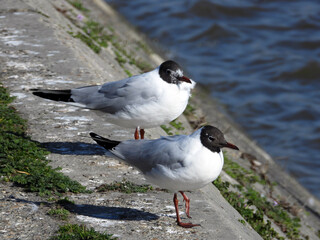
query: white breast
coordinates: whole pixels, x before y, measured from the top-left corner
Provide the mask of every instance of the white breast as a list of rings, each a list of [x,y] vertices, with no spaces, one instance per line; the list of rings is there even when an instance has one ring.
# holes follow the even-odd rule
[[[189,144],[193,149],[189,149],[187,157],[186,156],[184,167],[172,170],[164,166],[160,166],[154,169],[146,175],[147,180],[163,188],[168,189],[174,191],[180,191],[193,190],[198,189],[206,185],[211,182],[218,177],[222,169],[224,163],[222,151],[219,153],[215,153],[211,151],[202,145],[198,139]]]
[[[182,114],[186,107],[190,94],[191,89],[194,87],[195,83],[183,83],[179,85],[173,84],[169,84],[158,77],[154,77],[154,80],[152,80],[152,86],[154,93],[155,97],[148,101],[143,104],[130,105],[125,110],[118,113],[116,115],[110,116],[110,121],[113,122],[112,119],[113,117],[115,124],[127,127],[134,128],[138,126],[142,128],[150,128],[164,124],[169,122],[175,119]]]

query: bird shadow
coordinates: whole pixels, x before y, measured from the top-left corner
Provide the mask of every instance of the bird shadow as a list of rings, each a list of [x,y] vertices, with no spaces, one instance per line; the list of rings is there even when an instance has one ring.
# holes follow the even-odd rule
[[[156,220],[160,217],[156,215],[151,213],[142,211],[137,209],[121,207],[96,206],[94,205],[85,204],[81,205],[69,204],[68,206],[64,206],[65,208],[71,212],[76,214],[95,218],[113,220],[139,221],[145,220],[149,221]]]
[[[81,142],[45,142],[40,144],[42,145],[42,146],[52,153],[60,154],[65,155],[105,155],[106,151],[105,149],[96,144],[93,144]]]
[[[64,208],[69,211],[75,214],[80,215],[101,219],[115,220],[130,221],[143,221],[141,220],[149,221],[156,220],[160,217],[152,213],[147,212],[136,209],[123,207],[118,207],[98,206],[87,204],[60,203],[59,204]],[[32,201],[24,199],[16,198],[11,196],[4,199],[0,199],[0,201],[9,201],[20,202],[29,204],[33,204],[40,208],[41,205],[45,205],[49,207],[52,207],[56,204],[44,201]],[[37,211],[37,209],[30,211]]]

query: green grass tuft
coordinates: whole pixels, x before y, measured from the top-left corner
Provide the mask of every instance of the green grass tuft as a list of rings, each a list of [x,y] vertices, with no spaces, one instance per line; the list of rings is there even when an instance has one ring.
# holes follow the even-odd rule
[[[92,20],[88,20],[85,24],[86,25],[82,28],[84,32],[100,46],[103,47],[107,47],[108,45],[108,41],[110,41],[114,38],[113,37],[112,35],[108,35],[103,32],[104,28],[101,24],[97,22]]]
[[[125,180],[121,181],[123,182],[114,182],[111,184],[104,184],[98,187],[97,190],[98,192],[113,191],[117,191],[127,193],[127,194],[139,192],[140,193],[144,193],[148,191],[153,189],[152,186],[148,185],[141,185],[135,184],[129,181]]]
[[[241,219],[238,219],[238,221],[244,225],[246,225],[246,224],[245,220]]]
[[[60,226],[56,236],[51,237],[50,240],[114,240],[118,238],[112,237],[112,234],[108,234],[107,232],[101,233],[98,232],[93,229],[95,228],[90,228],[90,229],[83,225],[69,224],[65,224],[67,225]]]
[[[264,185],[266,184],[266,182],[258,176],[251,170],[248,170],[242,167],[237,163],[230,160],[224,155],[224,166],[223,168],[226,173],[233,178],[237,180],[240,184],[244,186],[248,186],[251,184],[257,183],[258,182]]]
[[[177,129],[178,130],[183,130],[186,129],[182,126],[182,122],[178,122],[175,120],[174,120],[170,122],[170,125]]]
[[[129,77],[133,76],[133,75],[129,70],[125,69],[124,70],[128,76]]]
[[[78,34],[74,34],[71,32],[68,33],[71,34],[74,38],[78,38],[79,39],[83,42],[96,53],[100,53],[101,49],[101,47],[100,47],[92,40],[93,39],[84,34],[80,32],[76,33]]]
[[[262,238],[267,240],[276,238],[278,239],[282,239],[276,231],[271,227],[271,222],[268,220],[266,223],[263,218],[264,215],[262,210],[259,209],[255,210],[249,208],[250,205],[245,198],[238,193],[233,192],[229,190],[230,182],[223,182],[220,177],[212,183],[219,189],[219,190],[223,196],[242,216]]]
[[[83,6],[82,1],[80,0],[72,0],[74,1],[69,0],[68,2],[76,8],[81,11],[85,13],[89,12],[89,10]]]
[[[85,187],[59,172],[60,168],[53,168],[47,164],[50,162],[46,159],[48,151],[25,135],[26,127],[26,121],[21,118],[10,104],[14,98],[10,97],[6,89],[0,85],[0,168],[0,175],[4,181],[11,181],[18,185],[23,187],[28,191],[37,192],[41,195],[48,195],[62,193],[70,191],[75,193],[84,192],[86,191]]]
[[[240,193],[233,192],[229,190],[230,184],[229,182],[224,182],[219,178],[213,182],[214,184],[219,190],[224,197],[242,216],[264,239],[274,239],[272,238],[282,239],[278,234],[271,226],[271,222],[267,221],[266,224],[263,219],[264,214],[274,221],[281,229],[286,235],[290,239],[300,239],[300,219],[296,217],[291,217],[286,210],[283,209],[280,205],[269,202],[266,197],[262,196],[259,192],[250,187],[246,188],[240,185],[232,185],[238,189],[239,189]],[[258,210],[253,210],[250,206],[254,206]]]
[[[172,130],[174,130],[170,127],[165,126],[167,125],[161,125],[160,127],[169,135],[173,135]]]
[[[48,215],[53,216],[65,221],[66,220],[69,218],[70,212],[67,210],[63,208],[53,208],[55,209],[51,209],[48,211]]]
[[[195,108],[191,105],[188,103],[186,107],[186,109],[185,109],[183,114],[187,116],[193,115],[195,112]]]
[[[68,205],[72,205],[76,203],[75,202],[68,199],[68,197],[66,197],[61,199],[60,199],[56,201],[56,203],[62,206]]]
[[[247,170],[236,163],[232,161],[225,157],[225,161],[224,170],[227,174],[238,181],[242,185],[234,185],[242,194],[244,199],[246,199],[245,204],[255,206],[259,211],[263,213],[274,221],[281,229],[286,235],[290,239],[299,239],[300,235],[300,219],[296,217],[291,217],[286,210],[283,209],[280,205],[269,202],[266,197],[261,196],[259,192],[258,192],[252,188],[252,184],[257,183],[257,182],[261,184],[266,185],[266,181],[262,179],[258,176],[251,170]],[[232,195],[234,194],[225,192],[223,195],[226,196],[227,200],[232,202],[231,205],[235,205],[237,203],[232,201],[237,201],[237,198]],[[227,188],[230,186],[224,185],[222,188],[220,184],[221,189]],[[237,209],[241,214],[246,212],[242,210]],[[260,226],[256,226],[256,228],[260,229]]]

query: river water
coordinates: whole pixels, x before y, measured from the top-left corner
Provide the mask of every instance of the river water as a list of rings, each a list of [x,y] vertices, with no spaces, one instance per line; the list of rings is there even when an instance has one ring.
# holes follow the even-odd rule
[[[106,0],[126,18],[166,52],[168,58],[175,60],[187,71],[190,77],[210,89],[212,97],[216,98],[225,106],[227,111],[239,124],[243,126],[252,138],[272,155],[277,162],[315,195],[320,199],[320,2],[316,0],[284,0],[280,1],[268,0],[227,0],[223,1],[213,0],[164,0],[160,1],[142,0]]]

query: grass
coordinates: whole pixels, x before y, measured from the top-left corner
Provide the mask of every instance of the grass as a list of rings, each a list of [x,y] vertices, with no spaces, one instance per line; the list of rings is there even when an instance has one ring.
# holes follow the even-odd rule
[[[113,50],[116,56],[116,59],[121,67],[122,67],[125,73],[131,78],[132,74],[129,70],[125,68],[124,64],[128,62],[132,65],[134,65],[139,68],[143,72],[148,71],[152,69],[151,65],[148,63],[140,60],[136,60],[132,56],[135,54],[129,54],[125,49],[119,42],[119,41],[114,34],[114,30],[109,26],[108,29],[113,34],[106,34],[105,27],[99,23],[95,21],[88,19],[82,26],[75,23],[75,25],[83,31],[78,31],[75,35],[72,31],[67,32],[72,36],[79,39],[83,42],[96,53],[99,54],[102,48],[105,48],[111,43],[114,49]],[[78,1],[69,1],[74,7],[86,14],[89,10],[83,7],[82,1],[76,0]]]
[[[95,41],[94,41],[88,36],[80,32],[76,33],[78,34],[74,34],[71,32],[68,33],[71,34],[74,38],[78,38],[79,39],[83,42],[96,53],[100,53],[101,49],[101,47],[96,44]]]
[[[187,116],[194,115],[195,113],[195,108],[191,105],[188,103],[186,107],[186,109],[185,109],[183,114]]]
[[[262,179],[258,176],[251,170],[248,170],[242,167],[237,163],[230,160],[224,155],[224,171],[230,176],[236,180],[242,185],[244,186],[248,186],[250,185],[258,182],[264,185],[266,184],[265,180]]]
[[[172,122],[168,123],[176,129],[179,130],[183,130],[186,129],[182,126],[182,122],[177,122],[176,118],[175,120],[171,121]]]
[[[171,136],[169,135],[173,135],[172,130],[174,130],[170,127],[165,126],[167,125],[163,125],[159,126],[167,133],[167,135]]]
[[[91,20],[89,20],[84,24],[86,25],[82,28],[86,34],[96,42],[99,46],[103,47],[107,47],[108,45],[108,41],[111,41],[112,39],[112,35],[108,35],[103,32],[104,27],[99,23],[95,21]]]
[[[79,10],[83,12],[89,12],[89,10],[83,6],[82,1],[80,0],[69,0],[68,2],[72,5]]]
[[[113,36],[111,35],[106,34],[103,30],[104,28],[101,24],[97,22],[92,20],[87,20],[89,21],[86,21],[84,26],[80,27],[84,33],[81,33],[79,30],[76,35],[72,32],[67,32],[74,37],[79,39],[82,41],[90,48],[96,53],[98,54],[101,52],[101,48],[104,47],[104,48],[108,46],[108,42],[112,40]]]
[[[68,220],[70,213],[65,207],[76,204],[73,202],[75,201],[71,201],[67,198],[69,197],[67,197],[56,200],[54,200],[55,202],[55,207],[51,209],[48,211],[48,215],[55,217],[61,220]]]
[[[55,209],[51,209],[48,211],[48,215],[53,216],[65,221],[66,220],[69,218],[70,212],[67,210],[63,208],[53,208]]]
[[[256,206],[256,207],[262,211],[265,215],[274,220],[275,224],[277,224],[286,235],[289,239],[300,239],[300,233],[299,229],[301,225],[300,224],[300,219],[296,217],[292,217],[279,205],[274,205],[265,198],[260,196],[260,193],[251,188],[250,188],[245,192],[243,192],[244,197],[248,200],[248,204]]]
[[[68,205],[72,205],[76,203],[75,202],[70,200],[66,197],[61,199],[60,199],[56,201],[56,204],[58,204],[62,206]]]
[[[174,120],[169,123],[170,125],[170,126],[162,125],[160,126],[169,136],[174,135],[173,130],[173,128],[174,128],[179,131],[181,131],[185,129],[182,125],[182,122],[177,122],[176,118],[175,120]],[[179,132],[175,132],[175,134],[180,134]],[[172,127],[170,127],[171,125]]]
[[[124,67],[123,66],[127,61],[119,51],[114,51],[115,55],[116,55],[116,59],[120,65],[120,66]]]
[[[2,180],[12,182],[19,186],[20,186],[31,192],[37,192],[40,196],[70,192],[78,193],[81,192],[86,192],[86,188],[77,182],[72,180],[68,177],[59,172],[60,168],[53,168],[47,164],[50,162],[46,158],[49,152],[45,149],[41,147],[39,143],[33,141],[25,134],[26,128],[26,121],[19,116],[14,108],[9,105],[15,98],[10,97],[6,89],[0,84],[0,174]]]
[[[65,224],[67,225],[60,226],[59,230],[58,230],[56,235],[50,238],[50,240],[114,240],[118,238],[112,237],[112,234],[108,234],[107,232],[101,233],[98,232],[93,229],[95,228],[87,228],[87,227],[83,225],[69,224]]]
[[[264,220],[264,216],[263,212],[259,209],[255,210],[252,209],[246,199],[238,193],[229,190],[230,183],[221,181],[220,177],[214,181],[214,184],[219,190],[223,196],[242,216],[262,238],[268,240],[276,238],[279,239],[283,239],[271,226],[271,222],[268,220],[266,223]]]
[[[98,189],[95,189],[99,192],[112,191],[117,191],[129,194],[131,193],[135,193],[139,192],[140,193],[144,193],[148,191],[153,189],[152,186],[148,185],[139,185],[126,180],[121,181],[123,182],[114,182],[110,184],[104,184],[96,188]]]
[[[125,69],[124,70],[129,77],[133,76],[133,75],[129,70]]]
[[[265,215],[274,221],[275,224],[279,226],[289,239],[300,239],[300,219],[296,217],[291,217],[283,207],[278,204],[271,203],[268,199],[252,188],[252,184],[256,183],[265,184],[267,183],[253,172],[254,171],[244,169],[236,163],[225,157],[225,163],[224,170],[232,177],[238,181],[241,185],[232,185],[240,192],[234,192],[229,190],[230,184],[229,182],[222,182],[219,177],[214,183],[224,197],[242,216],[264,239],[271,239],[275,238],[279,239],[283,239],[271,226],[271,221],[264,222],[263,216]],[[254,206],[255,210],[250,206]]]

